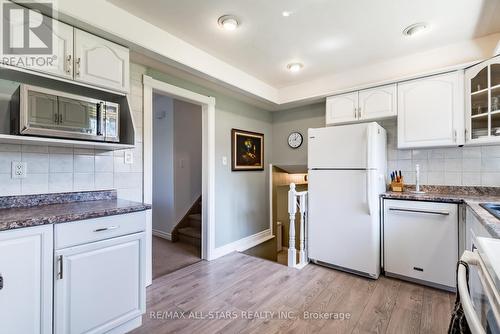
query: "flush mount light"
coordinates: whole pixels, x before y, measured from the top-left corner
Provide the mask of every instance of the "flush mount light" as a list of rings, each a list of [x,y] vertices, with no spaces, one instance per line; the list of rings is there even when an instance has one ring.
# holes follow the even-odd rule
[[[282,14],[283,17],[289,17],[292,13],[289,11],[283,11]]]
[[[219,17],[218,22],[219,26],[226,30],[231,31],[235,30],[239,25],[239,21],[238,20],[235,16],[231,15],[226,15]]]
[[[303,64],[298,62],[293,62],[295,63],[290,63],[287,65],[287,69],[292,72],[296,72],[300,71],[303,67]]]
[[[427,29],[427,24],[422,22],[418,23],[416,23],[411,25],[407,27],[403,30],[403,35],[408,36],[414,36],[423,32]]]

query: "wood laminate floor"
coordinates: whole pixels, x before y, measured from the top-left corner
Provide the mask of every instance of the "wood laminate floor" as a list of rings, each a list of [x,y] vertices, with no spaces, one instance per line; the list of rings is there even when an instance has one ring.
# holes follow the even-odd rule
[[[373,280],[310,264],[300,271],[272,262],[239,253],[233,253],[210,262],[202,261],[154,280],[152,286],[147,289],[147,311],[143,319],[143,325],[132,333],[164,334],[169,333],[327,333],[446,333],[454,299],[453,294],[394,279],[383,277]]]
[[[179,269],[193,264],[197,262],[201,261],[201,256],[200,247],[191,244],[178,241],[174,243],[156,236],[153,236],[152,244],[153,246],[153,279],[155,279],[169,273],[179,270]]]

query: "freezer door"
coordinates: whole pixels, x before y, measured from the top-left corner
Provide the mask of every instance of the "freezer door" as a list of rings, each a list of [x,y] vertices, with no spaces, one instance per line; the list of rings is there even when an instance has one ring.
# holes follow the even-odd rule
[[[367,274],[374,278],[378,277],[380,270],[380,233],[378,191],[374,189],[377,172],[364,170],[309,170],[309,183],[308,187],[309,193],[308,254],[311,259]]]
[[[357,124],[313,129],[309,129],[308,136],[308,169],[320,168],[347,169],[357,168],[362,169],[368,168],[368,159],[369,149],[367,144],[369,132],[368,127],[371,123]]]

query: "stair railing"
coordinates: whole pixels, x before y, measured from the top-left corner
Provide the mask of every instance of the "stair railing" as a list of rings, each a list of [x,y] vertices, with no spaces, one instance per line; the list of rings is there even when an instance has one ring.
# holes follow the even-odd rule
[[[308,192],[306,191],[297,192],[295,183],[291,183],[288,195],[289,230],[288,261],[288,266],[301,269],[308,264],[307,249],[307,214]],[[299,212],[299,261],[297,264],[296,236],[295,229],[295,220],[297,209]]]

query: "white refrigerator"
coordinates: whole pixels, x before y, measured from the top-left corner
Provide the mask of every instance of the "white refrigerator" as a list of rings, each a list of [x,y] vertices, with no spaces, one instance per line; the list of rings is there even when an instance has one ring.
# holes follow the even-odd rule
[[[315,263],[340,269],[376,279],[380,273],[380,230],[379,195],[386,190],[386,131],[376,122],[312,129],[308,130],[308,191],[309,195],[308,256]]]

